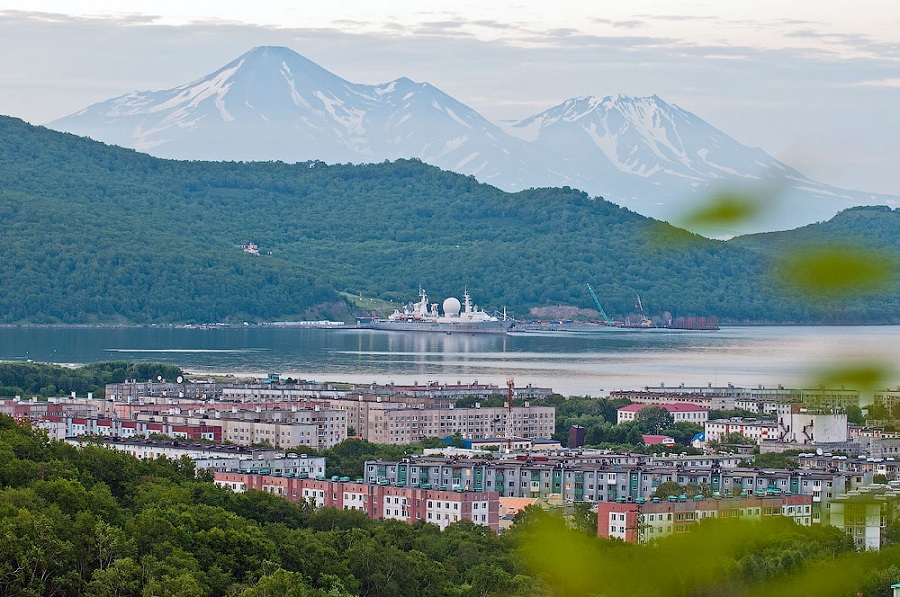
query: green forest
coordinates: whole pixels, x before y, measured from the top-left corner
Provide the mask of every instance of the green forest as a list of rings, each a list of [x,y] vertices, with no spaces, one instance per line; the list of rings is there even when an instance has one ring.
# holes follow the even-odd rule
[[[511,530],[499,535],[463,520],[442,531],[430,524],[368,519],[362,512],[318,509],[263,492],[234,493],[217,487],[188,460],[142,460],[95,445],[78,448],[56,441],[0,415],[0,596],[93,597],[309,596],[460,597],[620,595],[729,597],[759,595],[889,595],[889,585],[900,580],[899,547],[890,546],[878,553],[856,553],[847,535],[834,527],[801,527],[780,516],[757,524],[708,522],[689,532],[643,546],[596,538],[596,516],[579,507],[567,525],[561,512],[531,507],[518,514]]]
[[[638,293],[650,314],[717,316],[724,322],[897,323],[900,311],[900,278],[894,276],[900,244],[900,212],[880,207],[850,209],[828,222],[789,232],[718,241],[692,234],[566,187],[507,193],[469,178],[407,159],[370,165],[188,162],[166,160],[29,125],[14,118],[0,117],[0,221],[6,234],[0,253],[0,323],[199,323],[331,318],[352,321],[351,308],[340,293],[403,302],[415,299],[420,285],[437,301],[468,289],[481,308],[491,311],[507,307],[515,318],[527,319],[530,307],[561,305],[594,308],[585,284],[591,283],[607,311],[620,318],[634,311]],[[862,292],[837,306],[830,301],[804,300],[808,292],[790,282],[815,269],[785,258],[818,246],[847,246],[858,252],[855,263],[826,258],[819,269],[856,271],[859,262],[870,263],[875,275],[846,281]],[[245,254],[240,245],[258,244],[260,255]]]
[[[104,397],[106,384],[123,382],[127,379],[154,380],[158,377],[173,380],[184,373],[179,367],[161,364],[126,362],[100,362],[77,367],[67,367],[49,364],[24,362],[0,362],[0,398],[11,398],[17,396],[25,399],[67,396],[74,392],[83,399],[90,391],[98,399]]]

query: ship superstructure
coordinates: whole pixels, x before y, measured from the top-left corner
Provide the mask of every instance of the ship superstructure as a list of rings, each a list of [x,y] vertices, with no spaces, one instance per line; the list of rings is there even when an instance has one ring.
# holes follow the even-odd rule
[[[505,312],[502,318],[491,315],[473,305],[468,290],[464,292],[462,305],[454,296],[444,300],[442,306],[443,314],[439,314],[438,303],[429,303],[425,289],[420,289],[418,302],[407,304],[402,310],[396,310],[386,319],[374,319],[365,326],[373,329],[403,331],[419,331],[453,333],[505,333],[512,327],[514,320],[506,317]]]

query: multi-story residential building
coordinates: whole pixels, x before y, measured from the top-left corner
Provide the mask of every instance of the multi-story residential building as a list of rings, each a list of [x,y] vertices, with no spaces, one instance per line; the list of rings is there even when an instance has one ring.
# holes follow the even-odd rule
[[[852,439],[858,448],[858,453],[872,458],[889,459],[896,459],[900,460],[900,433],[896,432],[888,432],[878,429],[865,429],[856,437]]]
[[[610,391],[610,398],[626,398],[635,403],[659,405],[682,403],[690,403],[716,410],[741,409],[756,413],[773,414],[778,404],[803,404],[813,408],[843,410],[849,405],[859,405],[859,392],[855,390],[822,388],[800,389],[785,388],[780,385],[772,388],[761,386],[754,388],[735,387],[731,384],[715,387],[711,384],[706,387],[665,386],[647,387],[640,391]]]
[[[207,440],[215,442],[223,441],[223,428],[216,423],[207,421],[174,423],[150,421],[131,421],[116,419],[107,419],[95,417],[45,416],[31,422],[34,427],[45,430],[51,439],[63,440],[70,437],[93,436],[130,438],[137,437],[148,437],[154,434],[163,435],[174,438]]]
[[[463,398],[471,398],[483,400],[499,396],[506,396],[507,388],[498,386],[494,384],[479,384],[477,380],[471,383],[465,384],[459,381],[455,384],[451,384],[436,382],[428,382],[424,384],[402,385],[389,384],[383,385],[375,384],[365,387],[357,385],[353,386],[352,392],[357,393],[362,390],[374,400],[379,398],[386,401],[396,402],[400,398],[411,398],[430,406],[448,406]],[[531,399],[549,396],[554,392],[549,388],[539,388],[528,385],[514,388],[515,396],[519,399]]]
[[[887,409],[888,413],[893,413],[893,418],[900,418],[900,409],[896,409],[897,405],[900,404],[900,389],[895,390],[883,390],[874,392],[873,397],[873,403],[877,406],[881,406]]]
[[[691,404],[715,410],[729,410],[734,408],[734,399],[717,391],[722,388],[661,388],[638,390],[612,390],[609,395],[610,399],[627,399],[636,404],[660,406],[671,404]]]
[[[287,454],[276,450],[230,445],[195,443],[179,441],[152,440],[137,438],[105,437],[103,443],[105,447],[132,455],[139,458],[150,459],[161,457],[172,459],[187,457],[193,460],[196,468],[215,471],[254,472],[264,471],[275,474],[299,474],[304,473],[312,477],[325,475],[325,458],[303,454]],[[82,438],[66,438],[66,442],[75,445],[82,445],[90,440]]]
[[[782,438],[779,425],[773,421],[760,421],[749,419],[718,419],[705,422],[704,433],[706,442],[721,442],[725,436],[731,433],[736,433],[760,443],[763,441]]]
[[[445,408],[411,407],[405,403],[350,400],[329,400],[330,406],[347,411],[348,424],[364,439],[373,443],[394,444],[407,444],[431,437],[446,437],[459,434],[464,438],[488,438],[505,437],[509,430],[514,437],[528,438],[548,438],[555,432],[555,409],[551,407],[525,405],[513,407],[510,412],[504,407]]]
[[[632,500],[652,498],[658,486],[667,481],[704,488],[709,493],[723,495],[753,495],[762,493],[795,494],[811,496],[812,502],[811,518],[814,523],[827,522],[830,501],[835,497],[871,481],[871,475],[837,471],[813,471],[767,470],[735,467],[733,456],[726,461],[703,456],[690,461],[678,458],[656,459],[650,456],[607,455],[593,459],[577,459],[548,455],[499,460],[473,460],[430,458],[414,458],[399,462],[366,461],[364,477],[367,482],[402,483],[406,485],[469,489],[477,491],[497,491],[501,497],[543,498],[571,502],[611,502],[621,499]]]
[[[598,536],[619,539],[633,543],[646,543],[676,533],[682,533],[703,520],[712,519],[757,520],[770,516],[785,516],[804,526],[812,525],[812,504],[810,496],[794,495],[726,497],[715,499],[686,499],[621,502],[598,503]]]
[[[327,480],[298,477],[226,472],[216,472],[215,484],[240,492],[250,489],[265,491],[282,496],[292,501],[306,500],[316,506],[360,510],[375,519],[396,519],[411,523],[422,521],[432,523],[443,529],[454,522],[466,519],[499,532],[499,497],[496,492],[484,491],[457,491],[426,487],[411,487],[401,484],[354,482],[347,478]]]
[[[168,381],[127,382],[106,385],[106,399],[116,402],[133,403],[182,399],[244,402],[321,400],[335,398],[357,398],[362,395],[367,400],[403,401],[409,399],[433,406],[442,405],[447,406],[462,398],[486,399],[506,394],[507,389],[492,384],[462,383],[451,384],[432,382],[402,386],[391,384],[327,384],[304,380],[294,383],[285,383],[277,374],[270,374],[267,380],[259,382],[222,382],[211,380],[172,382]],[[552,395],[551,388],[537,388],[529,384],[515,389],[516,396],[521,399],[530,399]]]
[[[245,410],[233,405],[230,410],[210,410],[202,415],[200,411],[181,411],[175,408],[166,414],[141,412],[136,415],[137,421],[147,421],[195,425],[205,423],[222,427],[222,439],[241,445],[268,444],[278,448],[287,449],[298,446],[307,446],[317,449],[329,448],[347,439],[347,419],[345,411],[316,406],[312,408],[299,408],[295,405],[289,409],[275,408],[265,410],[258,406]]]
[[[16,399],[0,401],[0,414],[5,414],[19,420],[27,419],[33,421],[48,416],[63,416],[94,417],[98,415],[98,407],[89,393],[89,399],[69,398],[50,398],[46,400],[31,399],[27,400]]]
[[[781,404],[773,411],[778,420],[770,421],[761,421],[737,418],[707,421],[705,425],[705,442],[720,441],[729,433],[739,433],[759,444],[766,442],[779,442],[801,446],[813,444],[829,444],[846,442],[849,438],[846,412],[831,410],[823,411],[807,408],[797,404]]]
[[[878,550],[885,545],[886,538],[885,531],[888,526],[897,523],[900,518],[900,487],[877,485],[858,488],[836,498],[832,504],[830,521],[832,525],[844,529],[853,539],[858,550]]]
[[[344,389],[338,390],[331,386],[312,382],[304,382],[296,384],[272,383],[237,383],[224,386],[221,393],[221,400],[228,402],[270,402],[277,401],[286,402],[321,401],[333,398],[341,398],[347,396],[348,390]]]
[[[172,381],[152,381],[140,382],[131,380],[121,383],[106,384],[105,389],[105,400],[117,402],[135,403],[161,399],[217,400],[221,398],[222,388],[231,384],[230,382],[202,381],[186,381],[179,383]]]
[[[793,405],[789,405],[778,414],[778,424],[783,430],[779,441],[800,445],[809,444],[846,442],[848,438],[848,425],[846,412],[842,408],[817,409]]]
[[[682,422],[686,422],[703,425],[708,418],[709,408],[688,403],[676,403],[674,404],[660,404],[658,406],[666,410],[673,418],[675,423]],[[617,424],[635,420],[639,411],[650,405],[646,404],[633,404],[617,409]]]

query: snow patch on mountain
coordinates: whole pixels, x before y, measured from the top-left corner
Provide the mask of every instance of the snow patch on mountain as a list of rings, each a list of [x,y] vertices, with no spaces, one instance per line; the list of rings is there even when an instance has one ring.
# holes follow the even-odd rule
[[[670,219],[724,189],[766,195],[777,189],[783,200],[768,222],[757,223],[756,230],[790,227],[828,218],[845,207],[875,201],[899,203],[896,198],[836,189],[813,181],[759,149],[743,145],[695,115],[656,96],[632,97],[623,95],[574,97],[519,122],[504,122],[502,128],[430,84],[415,82],[405,77],[377,85],[352,84],[287,48],[258,46],[208,76],[170,90],[133,92],[105,101],[48,124],[53,128],[175,159],[321,161],[360,163],[415,157],[439,167],[469,175],[509,191],[542,186],[573,186],[655,218]]]

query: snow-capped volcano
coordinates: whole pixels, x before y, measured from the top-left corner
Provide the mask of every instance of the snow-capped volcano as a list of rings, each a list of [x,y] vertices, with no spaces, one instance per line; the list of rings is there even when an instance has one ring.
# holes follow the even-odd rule
[[[448,170],[475,175],[491,183],[503,173],[505,178],[496,182],[502,186],[533,167],[520,161],[532,153],[526,144],[508,135],[474,111],[429,84],[414,82],[404,77],[378,86],[355,84],[338,77],[286,47],[257,47],[200,80],[170,90],[132,93],[99,103],[49,124],[51,128],[82,135],[167,158],[182,159],[261,161],[265,160],[367,163],[399,158],[418,158]]]
[[[627,175],[651,178],[658,173],[683,177],[688,180],[703,181],[734,176],[751,177],[762,171],[777,171],[783,174],[800,175],[761,150],[746,147],[691,113],[665,102],[657,96],[634,98],[620,95],[606,98],[584,97],[570,99],[555,107],[510,126],[509,130],[543,147],[567,154],[573,137],[581,139],[581,145],[591,149],[591,154],[602,153],[612,169]]]
[[[719,231],[725,234],[803,225],[818,220],[826,220],[839,211],[855,205],[878,203],[898,204],[897,198],[838,189],[806,179],[802,174],[758,148],[745,146],[697,116],[656,96],[632,97],[619,95],[601,98],[587,96],[570,99],[541,113],[517,122],[507,123],[505,130],[563,160],[553,168],[561,172],[578,173],[584,188],[645,215],[676,221],[694,207],[704,204],[715,193],[729,193],[758,197],[765,208],[760,220],[750,228]]]
[[[841,190],[814,182],[759,149],[743,145],[695,115],[656,97],[582,97],[570,99],[535,116],[499,127],[430,84],[414,82],[404,77],[379,85],[361,85],[344,80],[293,51],[282,47],[257,47],[202,79],[170,90],[132,93],[100,103],[48,124],[52,128],[143,151],[163,158],[256,161],[265,160],[367,163],[400,158],[418,158],[437,167],[473,176],[508,191],[537,186],[572,186],[623,205],[645,215],[672,220],[720,188],[781,196],[777,209],[768,210],[768,219],[745,231],[781,229],[826,219],[849,206],[876,203],[900,204],[897,198]]]

